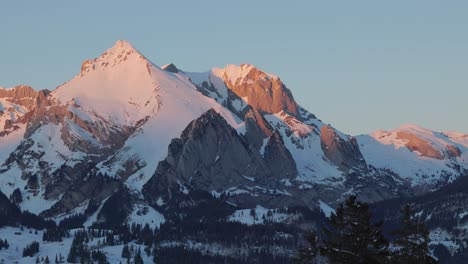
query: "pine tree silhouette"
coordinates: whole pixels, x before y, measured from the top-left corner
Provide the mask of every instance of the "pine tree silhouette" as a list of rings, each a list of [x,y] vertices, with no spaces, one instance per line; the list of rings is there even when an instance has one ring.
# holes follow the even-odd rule
[[[358,202],[356,196],[350,196],[346,201],[337,208],[336,213],[331,215],[328,221],[328,226],[323,229],[324,237],[318,240],[315,234],[308,235],[309,248],[300,250],[295,262],[302,263],[317,263],[317,256],[326,257],[331,264],[373,264],[388,263],[389,259],[388,242],[383,235],[381,231],[382,222],[376,224],[371,222],[371,218],[372,214],[367,203]]]
[[[437,263],[437,261],[429,255],[429,233],[424,223],[420,222],[414,217],[414,213],[408,204],[401,209],[402,218],[401,216],[401,227],[392,233],[397,236],[394,243],[397,249],[393,254],[394,261],[401,263],[428,264]]]

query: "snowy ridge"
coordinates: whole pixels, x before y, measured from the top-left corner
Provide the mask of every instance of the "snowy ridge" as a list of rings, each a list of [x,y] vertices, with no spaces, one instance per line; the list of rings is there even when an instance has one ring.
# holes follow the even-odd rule
[[[442,134],[447,137],[453,142],[461,145],[467,148],[468,148],[468,134],[465,134],[457,132],[443,132]]]
[[[240,66],[231,64],[229,64],[223,69],[216,68],[214,71],[221,73],[225,76],[225,81],[232,84],[245,82],[249,82],[250,80],[246,78],[251,71],[256,68],[253,65],[249,64],[241,64]],[[276,79],[278,79],[278,76],[271,74],[267,73],[264,73],[267,78]]]
[[[377,131],[369,135],[362,135],[357,137],[361,151],[366,160],[369,164],[378,168],[384,168],[389,169],[410,180],[413,185],[430,184],[434,184],[443,181],[453,181],[461,172],[453,168],[453,164],[459,164],[466,169],[468,168],[468,149],[466,148],[463,135],[459,133],[451,133],[447,134],[436,132],[414,125],[406,125],[397,129],[389,131]],[[419,143],[436,153],[440,153],[442,158],[427,157],[417,150]]]

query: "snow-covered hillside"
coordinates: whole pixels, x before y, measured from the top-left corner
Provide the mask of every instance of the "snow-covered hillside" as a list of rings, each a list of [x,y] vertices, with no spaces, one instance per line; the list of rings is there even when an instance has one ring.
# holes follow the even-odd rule
[[[452,181],[464,170],[468,169],[468,150],[466,142],[466,136],[459,133],[445,133],[437,132],[414,125],[404,125],[403,127],[388,131],[377,131],[369,135],[362,135],[357,137],[361,151],[367,162],[371,165],[376,167],[389,169],[397,173],[402,177],[410,180],[413,185],[430,185]]]

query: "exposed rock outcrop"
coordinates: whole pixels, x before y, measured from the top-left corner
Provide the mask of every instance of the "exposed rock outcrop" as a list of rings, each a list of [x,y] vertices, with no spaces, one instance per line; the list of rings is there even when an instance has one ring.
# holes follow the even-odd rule
[[[15,86],[14,88],[10,89],[0,89],[0,98],[10,98],[14,99],[29,98],[34,99],[38,96],[39,92],[34,90],[32,87],[24,85],[19,85],[21,86]]]
[[[248,141],[259,149],[263,144],[263,140],[271,136],[273,130],[266,120],[264,118],[258,111],[254,109],[250,109],[246,114],[244,118],[246,129],[245,137],[246,137]]]
[[[401,139],[407,140],[407,142],[406,147],[412,151],[417,151],[422,155],[427,157],[441,160],[444,158],[443,154],[434,148],[431,143],[425,140],[420,138],[413,134],[405,132],[397,132],[397,137]]]
[[[248,104],[259,111],[266,113],[277,113],[282,110],[295,115],[298,113],[298,106],[293,97],[290,91],[282,82],[278,77],[270,75],[248,64],[241,64],[240,67],[232,65],[226,66],[223,78],[226,86],[241,98],[247,98]]]
[[[366,168],[367,166],[357,144],[356,140],[352,138],[348,140],[344,140],[332,127],[328,126],[323,126],[320,133],[321,145],[323,151],[326,157],[334,164],[343,170],[347,170],[353,168]]]
[[[264,153],[264,157],[265,161],[269,166],[277,179],[289,179],[294,180],[297,175],[297,171],[296,164],[291,154],[285,146],[282,138],[279,132],[274,132],[270,137],[265,147]]]
[[[178,73],[180,71],[173,63],[169,63],[171,64],[168,64],[162,67],[163,70],[174,73]]]

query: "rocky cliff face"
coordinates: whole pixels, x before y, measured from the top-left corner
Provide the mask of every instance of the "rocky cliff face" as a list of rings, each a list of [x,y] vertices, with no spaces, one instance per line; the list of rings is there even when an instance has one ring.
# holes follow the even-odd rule
[[[241,207],[252,206],[254,197],[266,206],[279,206],[282,200],[288,199],[291,194],[287,192],[288,187],[284,186],[280,180],[284,178],[294,180],[296,172],[294,162],[288,150],[284,148],[278,134],[274,134],[267,145],[264,159],[256,149],[250,148],[248,142],[241,136],[214,110],[209,110],[198,119],[190,123],[179,138],[173,140],[169,146],[168,155],[165,160],[160,162],[154,175],[143,188],[144,195],[156,206],[163,204],[168,204],[170,200],[178,194],[188,194],[195,191],[204,191],[215,196],[225,195],[229,196],[229,200]],[[282,162],[283,166],[269,163],[270,161]]]
[[[292,114],[298,114],[298,108],[297,104],[294,100],[291,92],[282,82],[278,77],[264,72],[248,64],[241,64],[240,66],[228,65],[224,70],[222,77],[227,87],[254,108],[265,113],[277,113],[281,111],[285,111]]]
[[[334,129],[329,126],[323,126],[320,133],[321,147],[326,157],[334,164],[343,170],[348,170],[352,168],[366,168],[367,166],[364,159],[354,138],[342,138]]]

